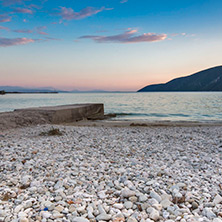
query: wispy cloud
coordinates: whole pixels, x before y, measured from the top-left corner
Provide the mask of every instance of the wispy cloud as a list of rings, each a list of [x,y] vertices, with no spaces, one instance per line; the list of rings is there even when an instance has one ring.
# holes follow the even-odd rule
[[[28,29],[17,29],[19,30],[14,30],[14,32],[20,33],[24,33],[28,34],[33,33],[33,31]]]
[[[81,36],[80,39],[91,39],[98,43],[132,43],[149,42],[153,42],[165,40],[167,38],[167,34],[161,34],[149,33],[145,33],[141,35],[137,35],[135,34],[139,31],[135,30],[130,30],[121,34],[108,36],[97,36],[91,35]]]
[[[94,15],[105,10],[111,10],[111,9],[103,7],[102,7],[99,9],[98,9],[91,7],[87,7],[78,12],[76,12],[71,8],[61,7],[59,15],[61,16],[63,20],[77,20],[92,16],[93,15]]]
[[[128,0],[121,0],[120,3],[124,3],[128,2]]]
[[[27,6],[29,7],[28,8],[41,9],[43,7],[35,4],[31,4]]]
[[[37,33],[41,35],[47,35],[49,34],[43,31],[48,27],[44,26],[40,26],[36,28]]]
[[[12,11],[15,13],[20,13],[29,14],[33,14],[33,11],[31,9],[23,8],[17,8]]]
[[[170,35],[173,37],[180,36],[186,36],[188,34],[184,33],[174,33]]]
[[[0,2],[3,6],[8,7],[15,5],[25,5],[25,4],[30,2],[31,4],[32,0],[0,0]],[[45,2],[42,0],[38,0],[38,2],[41,4]]]
[[[10,29],[6,27],[2,26],[0,26],[0,30],[4,30],[9,31]]]
[[[13,32],[20,33],[30,34],[34,33],[32,34],[48,35],[49,34],[43,31],[48,27],[44,26],[40,26],[33,29],[34,30],[28,29],[21,29],[13,30]]]
[[[0,14],[0,22],[10,22],[11,21],[11,17],[7,15],[2,14],[1,16]]]
[[[18,4],[22,4],[27,0],[0,0],[0,3],[1,1],[4,6],[8,6]]]
[[[0,37],[0,47],[6,47],[20,45],[24,45],[26,44],[35,42],[35,40],[34,39],[22,38],[4,38]]]

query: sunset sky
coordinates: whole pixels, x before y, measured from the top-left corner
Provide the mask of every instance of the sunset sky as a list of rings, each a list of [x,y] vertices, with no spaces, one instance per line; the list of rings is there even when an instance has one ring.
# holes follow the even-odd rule
[[[145,85],[169,81],[173,78],[191,74],[210,67],[221,65],[222,61],[222,0],[216,0],[131,0],[11,0],[0,0],[0,85],[35,87],[53,87],[59,89],[71,90],[75,89],[82,90],[92,90],[96,89],[107,90],[137,90]]]

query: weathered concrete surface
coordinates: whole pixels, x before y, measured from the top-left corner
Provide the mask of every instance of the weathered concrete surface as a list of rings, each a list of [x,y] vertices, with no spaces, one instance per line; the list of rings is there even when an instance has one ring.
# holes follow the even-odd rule
[[[102,119],[104,116],[104,104],[75,104],[73,105],[54,106],[48,107],[41,107],[35,108],[19,109],[12,112],[0,113],[0,130],[18,127],[25,126],[41,124],[50,123],[54,124],[65,123],[73,122],[78,121],[85,119]]]

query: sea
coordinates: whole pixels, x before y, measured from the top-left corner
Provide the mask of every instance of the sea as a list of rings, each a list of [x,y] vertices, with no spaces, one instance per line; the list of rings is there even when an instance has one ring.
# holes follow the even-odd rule
[[[147,92],[141,93],[135,92],[131,93],[69,93],[47,94],[10,94],[0,95],[0,112],[12,111],[16,109],[33,107],[50,106],[86,103],[104,103],[105,114],[114,113],[118,115],[112,120],[129,120],[162,121],[196,121],[201,122],[218,121],[222,121],[222,92]]]

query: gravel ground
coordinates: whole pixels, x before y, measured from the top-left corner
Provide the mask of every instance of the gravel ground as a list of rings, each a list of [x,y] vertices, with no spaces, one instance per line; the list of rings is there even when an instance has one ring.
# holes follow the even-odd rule
[[[104,221],[123,222],[176,221],[186,222],[191,221],[209,221],[222,222],[222,127],[117,127],[92,127],[54,126],[64,132],[62,136],[39,135],[51,129],[51,125],[40,126],[8,130],[0,133],[0,221],[9,222],[20,222],[37,221],[49,222],[53,221],[64,222],[69,221],[73,222]]]

